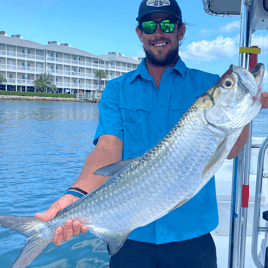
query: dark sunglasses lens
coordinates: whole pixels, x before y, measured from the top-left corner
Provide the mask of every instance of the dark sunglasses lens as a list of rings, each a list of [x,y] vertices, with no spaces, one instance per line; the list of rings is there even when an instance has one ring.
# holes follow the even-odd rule
[[[165,20],[161,22],[160,23],[161,29],[166,33],[170,33],[174,31],[175,27],[175,23],[169,21],[169,20]]]
[[[143,22],[142,24],[142,28],[145,33],[150,34],[154,32],[156,28],[156,22],[152,21],[146,21],[148,22]]]

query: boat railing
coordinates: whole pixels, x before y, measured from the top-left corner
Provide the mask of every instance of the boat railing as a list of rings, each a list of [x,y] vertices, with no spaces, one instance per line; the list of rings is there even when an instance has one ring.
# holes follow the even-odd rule
[[[265,153],[268,146],[268,136],[262,144],[259,151],[258,158],[257,170],[256,183],[255,197],[254,210],[253,227],[252,238],[252,246],[251,248],[252,258],[257,268],[268,268],[267,244],[268,224],[268,216],[267,218],[268,211],[263,212],[262,218],[267,221],[265,227],[260,226],[260,222],[261,200],[263,180],[268,178],[268,174],[264,172]],[[266,244],[264,254],[260,255],[264,256],[261,261],[258,255],[258,241],[260,233],[265,233],[265,238],[263,242]]]

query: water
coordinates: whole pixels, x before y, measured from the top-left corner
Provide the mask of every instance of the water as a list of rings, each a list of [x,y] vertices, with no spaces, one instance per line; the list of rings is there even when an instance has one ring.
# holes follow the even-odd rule
[[[47,210],[51,204],[61,197],[79,175],[86,157],[94,147],[92,142],[98,122],[98,105],[90,103],[6,101],[0,101],[0,214],[6,214],[26,216]],[[60,246],[51,245],[28,267],[57,268],[108,267],[108,255],[106,249],[106,244],[92,236],[90,233],[85,233]],[[25,238],[17,233],[13,233],[0,227],[0,268],[9,268],[25,244]],[[259,137],[268,136],[268,110],[262,110],[253,123],[253,135]]]
[[[94,149],[92,142],[98,122],[98,105],[90,103],[5,101],[0,101],[0,205],[0,214],[8,214],[25,216],[44,211],[54,202],[62,196],[78,176],[88,153]],[[52,244],[28,267],[60,268],[65,267],[108,267],[108,255],[105,244],[88,233],[75,238],[59,247]],[[0,227],[0,268],[10,267],[25,243],[24,237]]]

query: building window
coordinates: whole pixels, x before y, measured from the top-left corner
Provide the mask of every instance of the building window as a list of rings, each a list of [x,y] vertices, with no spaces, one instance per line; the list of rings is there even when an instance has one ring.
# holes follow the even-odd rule
[[[27,79],[30,80],[30,75],[29,76],[28,74]]]

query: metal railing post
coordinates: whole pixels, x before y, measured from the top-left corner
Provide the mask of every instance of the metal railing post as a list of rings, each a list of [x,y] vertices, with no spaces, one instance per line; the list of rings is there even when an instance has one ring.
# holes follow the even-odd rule
[[[247,219],[247,214],[248,210],[247,206],[242,206],[242,200],[243,196],[242,189],[248,189],[249,181],[250,156],[251,150],[252,123],[249,123],[249,139],[237,158],[234,159],[233,182],[230,224],[229,247],[228,268],[244,268],[246,241]],[[253,0],[242,0],[241,5],[241,14],[240,47],[250,47],[251,43],[252,30],[251,29]],[[249,63],[249,55],[241,52],[239,59],[239,66],[248,69]]]
[[[257,268],[262,268],[264,267],[262,263],[260,261],[258,257],[257,251],[258,241],[258,236],[260,232],[262,232],[267,233],[268,229],[267,227],[260,227],[260,208],[261,204],[262,184],[263,180],[264,162],[266,150],[268,147],[268,138],[266,138],[264,142],[263,142],[259,151],[258,158],[257,174],[256,179],[255,201],[254,206],[253,228],[252,235],[252,246],[251,251],[253,260]]]

